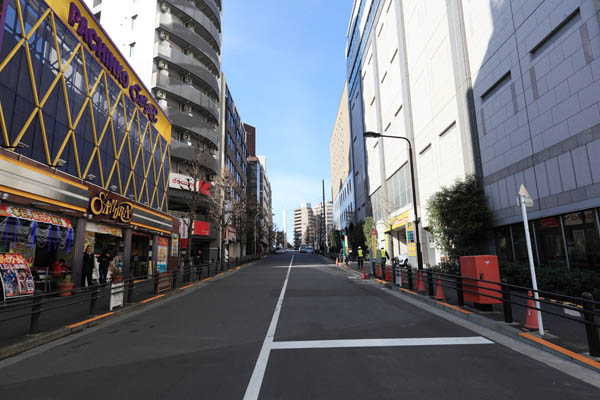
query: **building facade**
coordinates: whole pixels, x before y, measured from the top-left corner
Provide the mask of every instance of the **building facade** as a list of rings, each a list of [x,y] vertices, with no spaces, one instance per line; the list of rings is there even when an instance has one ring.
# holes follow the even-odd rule
[[[327,247],[328,243],[328,236],[329,232],[333,229],[333,205],[331,201],[326,201],[324,207],[322,202],[318,203],[313,207],[314,223],[317,238],[316,239],[318,244],[321,238],[323,246]],[[322,248],[319,244],[316,248]]]
[[[355,183],[366,191],[378,229],[380,244],[388,243],[388,249],[415,254],[415,247],[408,238],[413,227],[412,198],[406,143],[396,139],[361,139],[364,130],[408,138],[412,142],[415,168],[417,205],[422,227],[421,240],[426,263],[436,264],[441,254],[435,248],[428,232],[427,200],[438,190],[469,174],[476,174],[482,181],[493,217],[495,243],[489,247],[506,261],[526,261],[525,235],[515,199],[520,186],[524,184],[534,198],[534,207],[530,211],[530,231],[534,244],[534,255],[538,264],[559,263],[570,267],[597,268],[600,262],[600,249],[598,208],[600,199],[598,166],[593,156],[600,148],[600,121],[597,65],[600,54],[600,42],[597,4],[590,0],[557,3],[541,0],[528,2],[430,1],[373,0],[355,2],[348,34],[348,87]],[[362,207],[362,190],[355,190],[357,210]],[[362,182],[362,163],[368,179]]]
[[[317,240],[316,236],[315,221],[313,210],[310,203],[303,203],[301,207],[294,210],[294,231],[293,235],[294,239],[294,246],[297,248],[303,245],[309,245],[314,246]]]
[[[220,171],[228,171],[234,181],[238,192],[236,194],[237,198],[242,199],[238,204],[247,203],[247,164],[248,152],[246,142],[246,134],[245,129],[224,75],[221,80],[223,86],[222,91],[225,95],[221,110],[222,119],[220,127],[221,131],[221,141],[223,145],[220,150]],[[227,244],[228,256],[234,258],[246,255],[247,235],[247,229],[241,221],[234,226],[228,226],[225,237]]]
[[[147,277],[150,273],[167,271],[171,255],[177,257],[179,243],[171,238],[175,221],[168,214],[169,190],[171,123],[147,87],[85,5],[79,1],[66,2],[33,0],[25,1],[3,0],[2,25],[0,29],[0,126],[2,139],[0,147],[0,227],[6,234],[0,242],[0,252],[21,255],[34,274],[47,272],[53,263],[62,258],[70,269],[75,287],[94,283],[81,278],[83,254],[88,245],[96,255],[108,251],[115,259],[115,265],[122,266],[126,277]]]

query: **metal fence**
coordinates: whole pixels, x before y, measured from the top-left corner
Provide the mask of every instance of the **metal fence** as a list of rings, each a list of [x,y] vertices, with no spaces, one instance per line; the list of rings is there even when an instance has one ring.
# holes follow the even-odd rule
[[[177,289],[178,287],[223,274],[227,271],[261,258],[261,254],[241,257],[225,262],[206,263],[191,265],[185,265],[167,272],[113,281],[106,284],[96,284],[87,287],[41,293],[30,296],[13,299],[5,299],[0,305],[0,330],[12,321],[29,317],[28,331],[22,334],[36,334],[41,332],[40,322],[53,311],[64,309],[76,305],[89,305],[89,315],[95,315],[102,312],[109,311],[110,302],[106,300],[113,296],[123,294],[123,304],[140,302]],[[82,318],[78,313],[74,318]],[[122,285],[114,286],[122,282]]]
[[[536,291],[532,288],[500,282],[478,279],[467,278],[455,274],[435,272],[431,269],[419,270],[410,266],[402,266],[395,263],[390,265],[365,262],[366,274],[381,279],[419,294],[434,298],[438,285],[446,289],[455,291],[459,308],[465,306],[465,294],[471,294],[499,301],[502,307],[505,323],[513,323],[513,315],[512,306],[515,305],[575,322],[581,325],[585,329],[588,349],[591,356],[600,357],[600,342],[598,330],[600,326],[596,319],[600,316],[600,302],[593,299],[592,293],[584,292],[580,297],[575,297],[541,290],[537,290],[540,303],[562,308],[561,312],[535,307],[535,300],[533,295]],[[583,318],[565,314],[564,310],[568,310],[582,314]],[[330,256],[334,261],[336,256]]]

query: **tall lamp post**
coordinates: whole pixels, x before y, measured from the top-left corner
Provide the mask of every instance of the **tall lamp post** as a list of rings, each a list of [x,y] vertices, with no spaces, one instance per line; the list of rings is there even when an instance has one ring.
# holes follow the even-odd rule
[[[413,152],[411,142],[408,138],[404,137],[397,136],[383,135],[379,133],[369,131],[364,133],[364,137],[377,138],[385,138],[402,139],[408,143],[409,157],[411,176],[412,193],[413,201],[413,207],[415,218],[414,224],[415,232],[415,237],[417,256],[417,261],[418,269],[421,270],[423,269],[423,261],[420,243],[419,226],[418,227],[419,221],[416,198],[416,192],[414,172],[413,156]]]

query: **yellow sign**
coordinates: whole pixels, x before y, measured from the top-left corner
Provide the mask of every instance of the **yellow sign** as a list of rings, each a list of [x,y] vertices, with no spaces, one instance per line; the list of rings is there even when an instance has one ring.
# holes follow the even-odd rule
[[[409,220],[409,212],[407,211],[395,217],[392,221],[393,221],[391,225],[393,227],[390,229],[394,230],[399,228],[405,225]]]
[[[415,243],[408,243],[408,253],[409,257],[415,257],[417,256],[416,245]]]
[[[121,88],[125,95],[129,97],[139,107],[141,112],[153,123],[160,134],[169,144],[171,140],[171,123],[162,110],[155,101],[151,93],[144,87],[139,78],[124,59],[112,41],[86,7],[80,0],[70,2],[63,0],[46,0],[46,2],[55,13],[62,21],[87,48],[107,73]]]
[[[105,215],[110,217],[113,219],[118,219],[122,222],[126,223],[130,223],[133,213],[133,204],[129,202],[123,202],[119,203],[117,199],[110,199],[107,193],[101,192],[90,200],[90,210],[92,214],[96,216],[101,215]]]

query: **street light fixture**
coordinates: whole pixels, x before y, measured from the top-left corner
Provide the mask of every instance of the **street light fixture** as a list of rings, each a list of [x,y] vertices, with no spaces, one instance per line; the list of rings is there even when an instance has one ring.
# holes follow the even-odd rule
[[[412,145],[410,140],[405,137],[397,136],[383,135],[379,133],[369,131],[364,133],[364,137],[377,138],[385,138],[402,139],[408,143],[409,157],[411,176],[411,180],[413,203],[413,207],[415,218],[414,224],[415,232],[415,237],[417,256],[417,261],[418,269],[421,270],[423,269],[423,262],[421,248],[420,243],[419,226],[418,228],[419,220],[416,199],[416,192],[414,172],[413,157]]]

